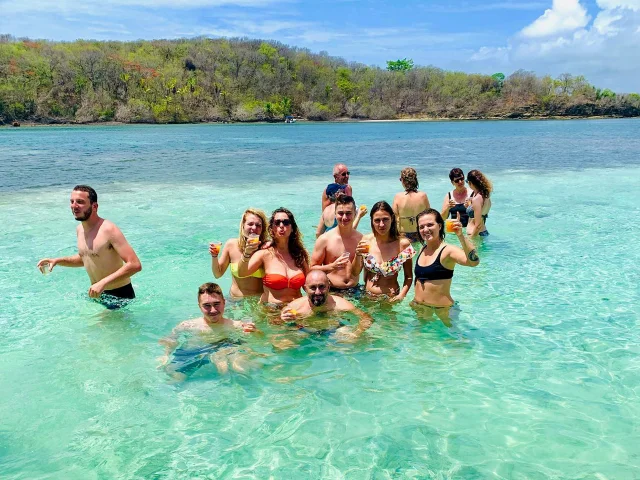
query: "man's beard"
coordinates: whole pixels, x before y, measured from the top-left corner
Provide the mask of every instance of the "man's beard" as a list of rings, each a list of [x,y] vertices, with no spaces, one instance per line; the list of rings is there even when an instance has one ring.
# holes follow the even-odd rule
[[[326,302],[327,297],[326,294],[312,294],[310,298],[313,305],[317,307],[324,305]]]
[[[78,221],[85,221],[89,219],[91,215],[92,211],[92,206],[88,207],[86,211],[82,212],[80,212],[80,216],[75,216],[75,214],[74,213],[74,218]]]

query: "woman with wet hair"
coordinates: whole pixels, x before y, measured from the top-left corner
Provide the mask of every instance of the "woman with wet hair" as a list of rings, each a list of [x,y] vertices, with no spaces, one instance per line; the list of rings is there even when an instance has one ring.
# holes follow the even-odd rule
[[[286,303],[301,296],[301,289],[305,282],[305,278],[309,268],[309,257],[302,241],[302,236],[292,213],[287,209],[282,207],[274,210],[269,221],[269,232],[272,239],[271,247],[258,251],[259,245],[247,243],[244,250],[238,269],[239,274],[243,276],[250,275],[262,268],[264,269],[263,285],[264,291],[260,301],[275,304]]]
[[[469,218],[469,222],[467,226],[467,234],[472,238],[476,236],[485,237],[489,235],[486,225],[487,218],[492,205],[490,197],[493,187],[490,180],[478,170],[471,170],[467,175],[467,183],[473,192],[470,197],[471,202],[467,209],[467,214]]]
[[[401,171],[400,178],[404,191],[396,194],[393,201],[393,210],[397,219],[399,232],[413,243],[419,242],[419,235],[417,230],[416,215],[423,210],[430,208],[430,204],[426,193],[418,191],[419,184],[416,169],[408,167]]]

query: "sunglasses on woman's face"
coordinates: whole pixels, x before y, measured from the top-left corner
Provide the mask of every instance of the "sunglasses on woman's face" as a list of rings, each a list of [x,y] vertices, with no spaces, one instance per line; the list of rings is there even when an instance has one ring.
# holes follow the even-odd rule
[[[454,178],[453,181],[455,183],[464,182],[464,177],[457,177],[459,178]]]
[[[281,226],[281,225],[286,227],[291,225],[291,221],[288,219],[278,219],[274,220],[274,225],[277,226]]]

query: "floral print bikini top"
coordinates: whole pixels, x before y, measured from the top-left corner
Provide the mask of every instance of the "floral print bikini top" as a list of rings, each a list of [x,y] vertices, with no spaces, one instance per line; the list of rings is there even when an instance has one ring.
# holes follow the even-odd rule
[[[364,259],[364,267],[368,270],[374,273],[372,281],[375,282],[382,276],[387,277],[396,274],[402,266],[404,262],[416,255],[415,249],[410,245],[389,261],[386,261],[379,264],[376,259],[372,254],[368,254]]]

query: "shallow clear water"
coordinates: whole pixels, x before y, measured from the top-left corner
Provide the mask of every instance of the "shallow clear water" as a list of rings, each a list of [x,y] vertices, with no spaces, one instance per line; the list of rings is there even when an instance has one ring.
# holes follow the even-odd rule
[[[640,351],[637,199],[640,188],[640,121],[611,121],[154,126],[0,129],[0,419],[0,478],[22,478],[507,478],[619,479],[640,477]],[[211,280],[208,241],[235,236],[242,211],[249,205],[269,210],[282,205],[294,211],[311,248],[321,192],[337,160],[348,162],[356,201],[370,205],[399,191],[399,169],[413,164],[433,204],[439,207],[450,184],[446,175],[451,167],[480,168],[492,178],[496,189],[488,225],[491,235],[480,248],[481,264],[477,269],[457,268],[452,291],[463,311],[453,327],[418,321],[407,302],[392,308],[368,307],[377,322],[356,345],[341,344],[331,337],[301,341],[297,348],[279,353],[264,339],[250,339],[263,367],[244,375],[221,376],[206,366],[181,385],[172,384],[156,366],[163,349],[157,342],[182,320],[198,316],[195,293],[199,284]],[[45,277],[34,268],[39,257],[73,254],[75,222],[67,207],[71,186],[84,181],[96,187],[100,196],[100,214],[119,225],[141,258],[144,270],[133,278],[138,298],[126,309],[114,313],[86,299],[89,281],[82,269],[57,268]],[[229,305],[229,316],[245,318],[252,310]],[[221,282],[228,291],[228,273]]]

